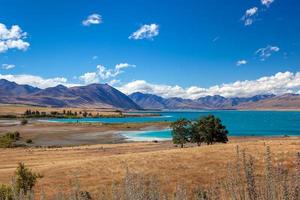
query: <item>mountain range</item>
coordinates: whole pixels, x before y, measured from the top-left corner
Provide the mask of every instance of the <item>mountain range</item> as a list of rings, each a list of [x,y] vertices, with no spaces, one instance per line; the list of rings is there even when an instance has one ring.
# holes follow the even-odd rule
[[[140,106],[145,109],[203,109],[236,109],[239,105],[241,110],[243,108],[241,105],[245,106],[249,104],[259,102],[266,99],[270,99],[275,97],[275,95],[257,95],[252,97],[246,98],[241,98],[237,97],[231,98],[226,98],[218,95],[202,97],[194,100],[189,99],[177,98],[163,98],[159,96],[151,94],[145,94],[137,92],[130,95],[129,96],[132,100]]]
[[[85,86],[70,87],[70,88],[60,85],[53,87],[42,89],[37,88],[27,85],[19,85],[13,82],[2,79],[0,82],[0,103],[19,104],[36,105],[41,106],[64,107],[78,107],[101,108],[119,108],[129,110],[137,110],[141,108],[126,95],[112,87],[107,84],[93,84]]]
[[[296,110],[300,109],[300,95],[296,94],[287,94],[276,96],[272,94],[260,95],[249,97],[240,98],[240,97],[227,98],[219,95],[202,97],[197,99],[169,98],[165,98],[152,94],[146,94],[138,92],[132,94],[128,96],[108,84],[93,84],[85,86],[67,87],[60,85],[43,89],[26,85],[22,85],[2,79],[0,81],[0,103],[5,104],[20,104],[57,107],[71,107],[94,108],[110,108],[128,110],[139,110],[143,109],[158,110],[194,109],[218,109],[222,110],[231,109],[244,110],[248,109],[255,110]]]

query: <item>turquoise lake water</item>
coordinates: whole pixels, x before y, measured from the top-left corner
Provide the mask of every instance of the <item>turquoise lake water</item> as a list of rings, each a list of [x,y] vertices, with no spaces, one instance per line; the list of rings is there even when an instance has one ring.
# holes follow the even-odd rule
[[[282,136],[286,135],[291,136],[300,136],[300,112],[288,111],[213,111],[176,111],[172,112],[151,112],[161,114],[161,116],[147,117],[112,118],[94,118],[72,119],[55,119],[50,121],[61,122],[93,122],[116,123],[143,122],[172,121],[176,120],[183,117],[188,119],[193,120],[205,115],[212,114],[220,118],[229,131],[229,135],[234,136]],[[168,139],[172,136],[170,130],[148,130],[144,131],[121,133],[130,139],[137,140],[167,139]]]

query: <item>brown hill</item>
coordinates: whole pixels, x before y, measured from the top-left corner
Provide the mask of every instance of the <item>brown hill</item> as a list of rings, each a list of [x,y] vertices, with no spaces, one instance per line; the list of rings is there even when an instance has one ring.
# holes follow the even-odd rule
[[[286,94],[284,95],[273,97],[269,99],[261,100],[257,102],[253,103],[244,103],[237,106],[236,107],[237,109],[248,110],[246,109],[253,110],[299,110],[300,108],[300,95],[296,94]]]

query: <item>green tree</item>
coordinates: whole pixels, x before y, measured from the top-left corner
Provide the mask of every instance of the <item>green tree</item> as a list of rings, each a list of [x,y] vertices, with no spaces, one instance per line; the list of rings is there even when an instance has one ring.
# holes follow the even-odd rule
[[[219,142],[221,143],[225,143],[229,142],[227,136],[228,132],[226,128],[222,123],[221,120],[213,115],[209,115],[201,118],[192,125],[191,132],[191,141],[196,143],[199,145],[203,142],[207,143],[208,145],[211,144]]]
[[[26,196],[27,192],[32,190],[36,183],[38,178],[42,178],[43,177],[39,174],[33,172],[29,169],[22,163],[19,163],[15,173],[16,179],[16,188],[17,192],[23,191]]]
[[[190,131],[190,121],[186,119],[183,118],[176,121],[171,124],[172,132],[173,143],[176,144],[180,144],[181,146],[182,149],[184,145],[184,144],[188,142],[189,141]]]
[[[199,126],[199,121],[195,121],[197,122],[193,122],[191,126],[191,130],[190,135],[191,133],[190,138],[191,136],[190,141],[193,143],[197,143],[198,146],[202,145],[200,144],[206,141],[205,140],[204,134],[200,128],[202,126]]]

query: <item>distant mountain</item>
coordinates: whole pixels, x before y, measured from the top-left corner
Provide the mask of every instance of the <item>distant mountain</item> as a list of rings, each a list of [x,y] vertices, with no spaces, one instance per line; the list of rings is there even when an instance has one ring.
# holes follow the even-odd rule
[[[6,96],[14,96],[25,95],[32,94],[32,93],[40,91],[40,89],[38,88],[27,85],[19,85],[13,82],[8,81],[4,79],[0,79],[0,91],[1,97]]]
[[[275,96],[271,97],[273,98],[264,99],[260,101],[253,103],[255,102],[247,103],[243,103],[235,107],[238,109],[241,109],[246,110],[244,109],[255,110],[299,110],[300,108],[300,95],[296,94],[283,94],[285,95]]]
[[[137,92],[130,95],[129,96],[133,101],[141,107],[145,109],[165,109],[167,106],[164,98],[160,97],[156,95],[149,94],[145,94],[138,92]]]
[[[85,86],[75,87],[68,88],[62,85],[57,86],[44,89],[35,88],[28,85],[19,85],[13,82],[1,79],[0,82],[0,103],[13,103],[35,105],[43,106],[66,107],[81,107],[104,108],[134,109],[135,110],[140,109],[140,106],[133,102],[128,96],[124,94],[112,87],[106,84],[93,84]]]
[[[72,92],[86,101],[93,104],[96,104],[100,102],[117,108],[130,109],[141,109],[141,107],[139,106],[126,95],[114,88],[107,84],[92,84],[90,85],[78,87],[74,87],[70,88]]]
[[[145,94],[138,92],[137,92],[130,95],[129,96],[134,102],[144,109],[191,109],[195,109],[199,108],[199,107],[198,103],[192,100],[179,98],[170,98],[166,99],[156,95],[150,94]]]
[[[218,95],[212,96],[201,97],[201,98],[195,100],[178,98],[163,98],[159,96],[151,94],[145,94],[138,92],[128,96],[141,107],[145,109],[236,109],[237,106],[241,104],[245,104],[254,102],[258,102],[265,99],[273,98],[275,95],[259,95],[247,98],[226,98]]]

